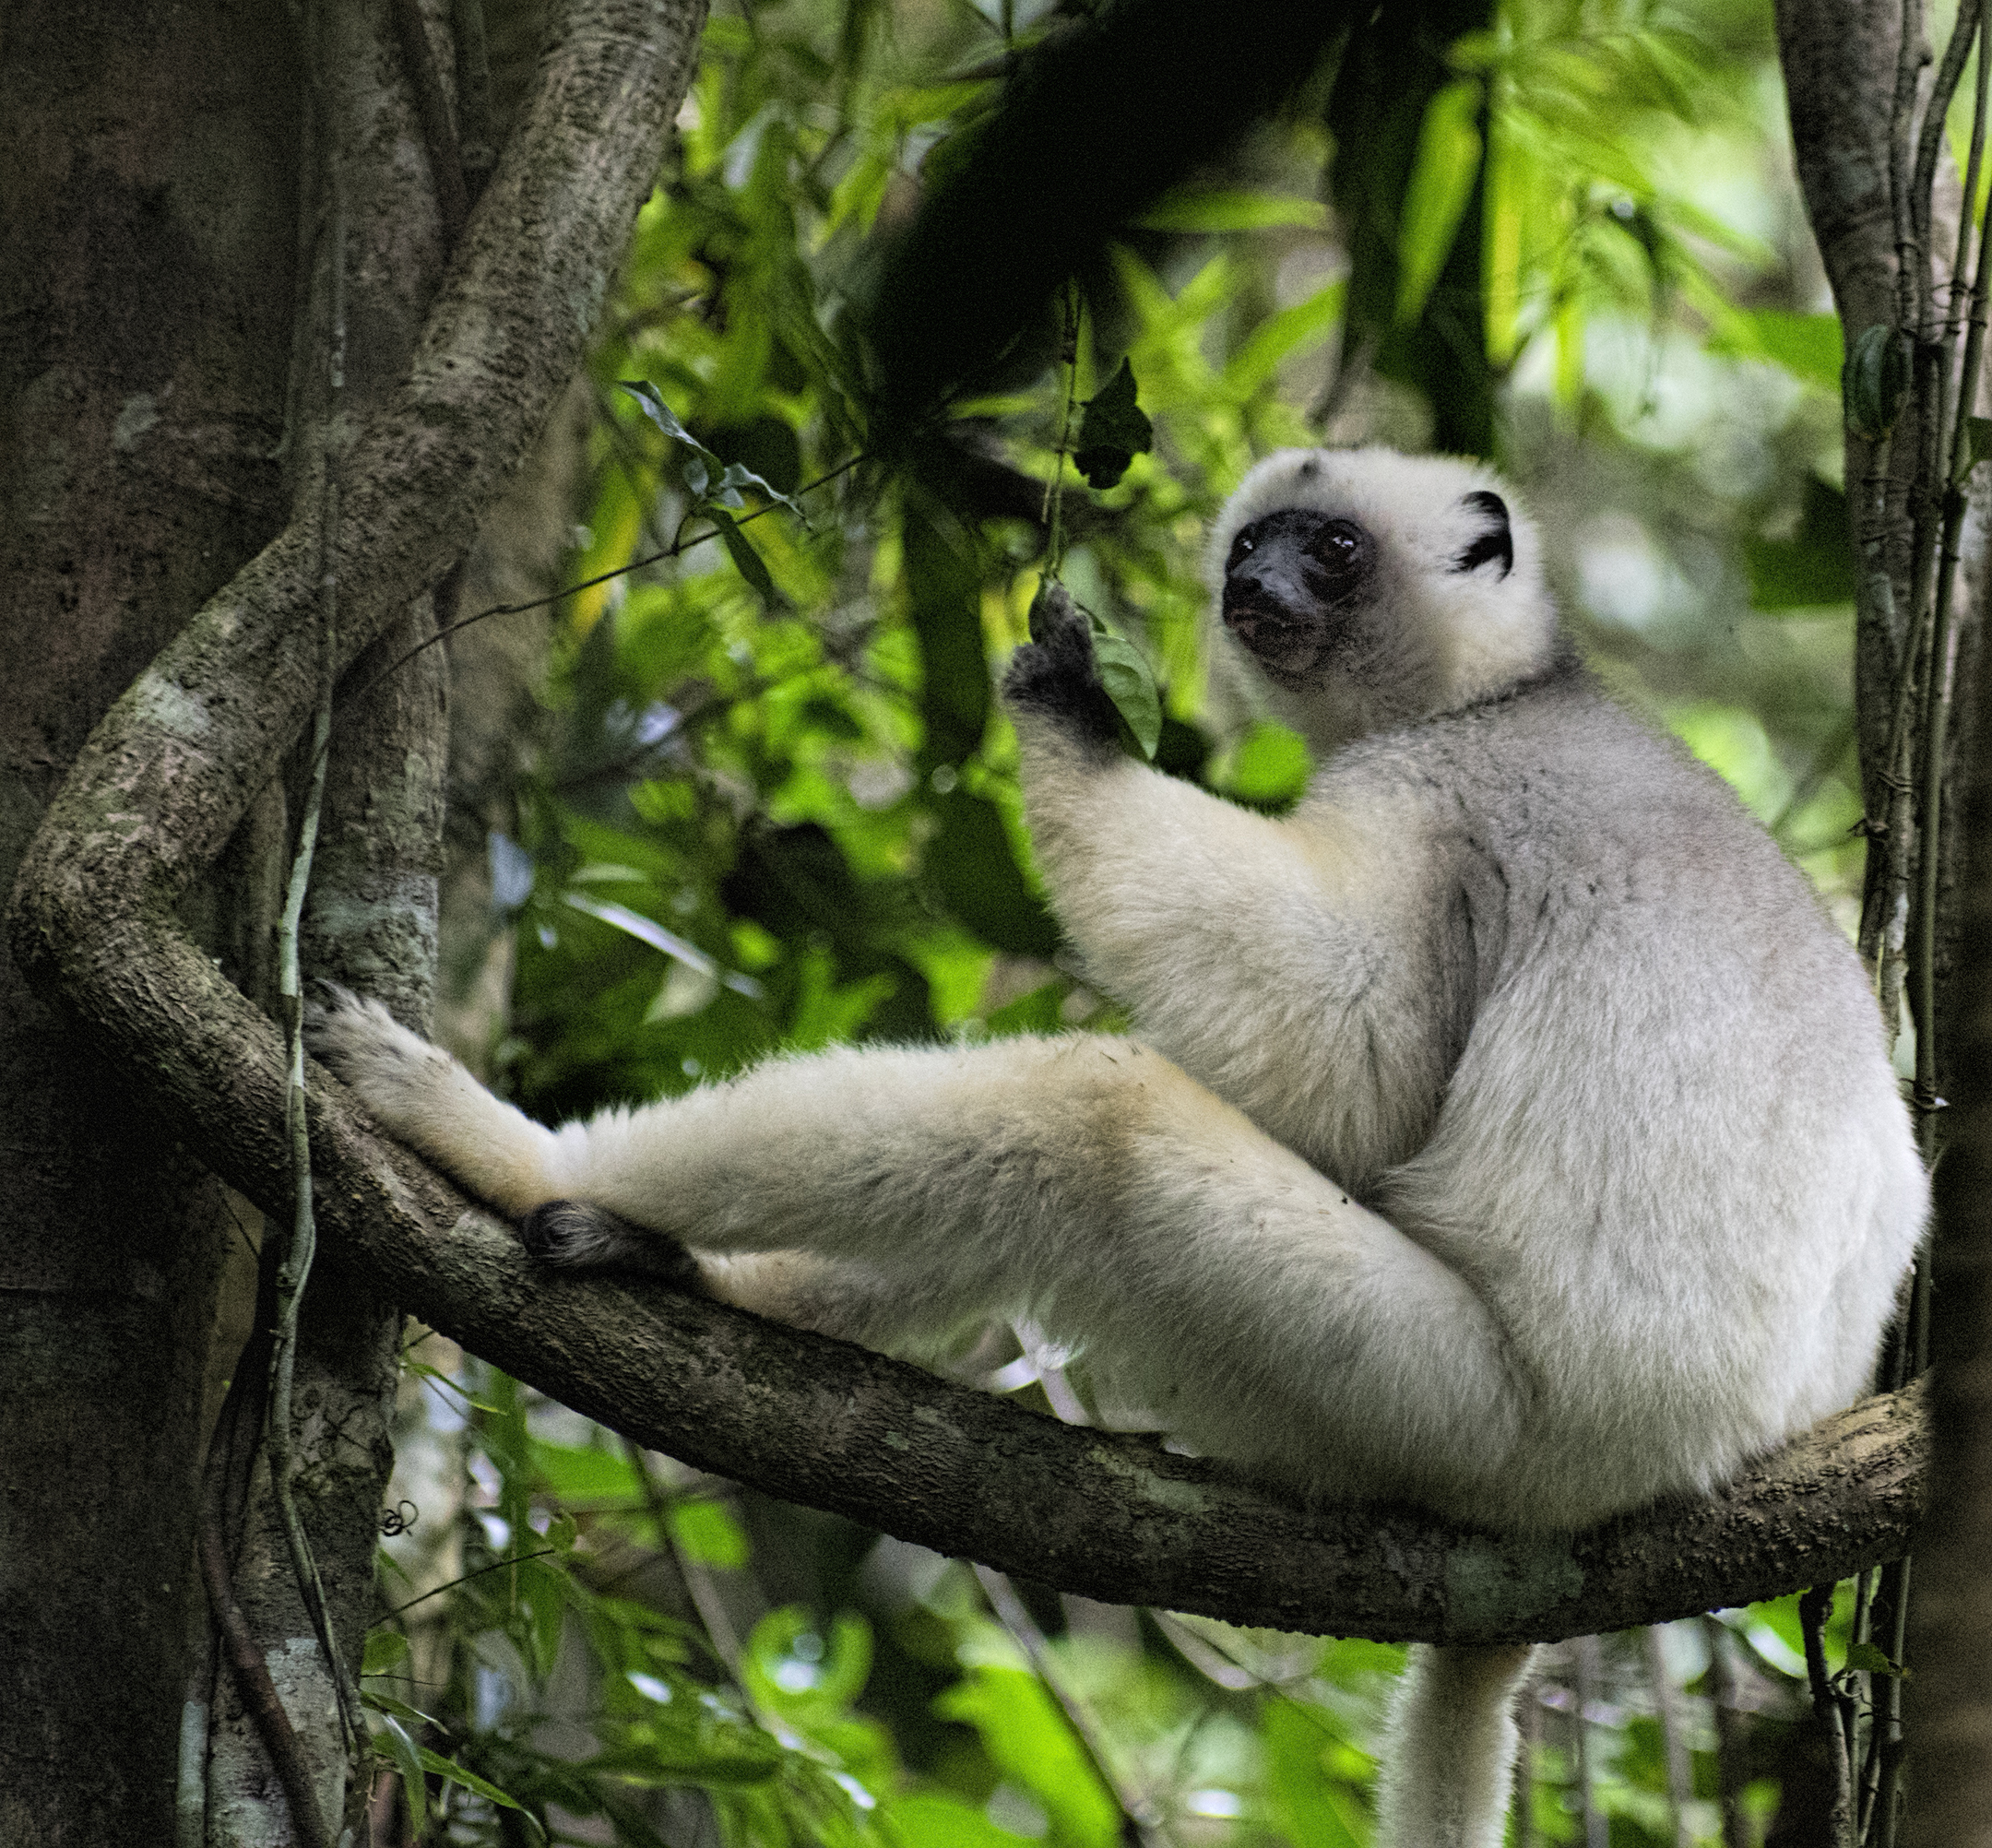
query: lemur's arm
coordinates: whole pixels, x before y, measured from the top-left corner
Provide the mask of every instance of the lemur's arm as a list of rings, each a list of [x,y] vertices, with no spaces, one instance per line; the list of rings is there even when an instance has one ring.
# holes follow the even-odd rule
[[[1429,1052],[1440,985],[1433,980],[1429,829],[1414,795],[1366,788],[1361,804],[1339,805],[1318,791],[1298,813],[1279,820],[1253,811],[1124,754],[1115,715],[1098,678],[1087,622],[1059,586],[1049,587],[1034,611],[1038,639],[1015,654],[1003,688],[1020,736],[1024,791],[1038,864],[1088,979],[1132,1009],[1140,1030],[1283,1141],[1349,1179],[1406,1152],[1412,1093],[1428,1104],[1440,1077]]]

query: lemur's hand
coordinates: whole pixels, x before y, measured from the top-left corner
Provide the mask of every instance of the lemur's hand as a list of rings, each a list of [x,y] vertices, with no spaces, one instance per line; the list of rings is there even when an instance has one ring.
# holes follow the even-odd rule
[[[1038,714],[1073,741],[1097,752],[1115,753],[1119,750],[1120,729],[1117,713],[1102,684],[1096,661],[1088,619],[1074,604],[1061,584],[1047,583],[1031,610],[1031,643],[1015,650],[1003,681],[1003,695],[1016,714]]]

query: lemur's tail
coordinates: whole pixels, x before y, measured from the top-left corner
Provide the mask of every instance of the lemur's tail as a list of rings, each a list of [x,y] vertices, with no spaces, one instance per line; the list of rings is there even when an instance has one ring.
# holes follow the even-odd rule
[[[1501,1848],[1518,1741],[1513,1700],[1531,1665],[1532,1645],[1516,1644],[1482,1647],[1416,1646],[1394,1700],[1381,1775],[1377,1848]]]

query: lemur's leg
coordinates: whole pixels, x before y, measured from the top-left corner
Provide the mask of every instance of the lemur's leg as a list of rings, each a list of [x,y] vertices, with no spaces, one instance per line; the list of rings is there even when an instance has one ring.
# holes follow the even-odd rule
[[[1428,1480],[1454,1486],[1495,1466],[1514,1441],[1522,1405],[1500,1328],[1466,1282],[1160,1056],[1132,1041],[1095,1037],[1014,1039],[972,1048],[843,1049],[766,1063],[736,1081],[550,1131],[489,1096],[458,1064],[370,1006],[347,1001],[317,1020],[314,1047],[384,1125],[510,1214],[577,1201],[710,1254],[799,1254],[707,1273],[717,1294],[875,1346],[916,1345],[974,1315],[1032,1316],[1057,1338],[1079,1338],[1121,1389],[1196,1445],[1280,1475],[1415,1492]],[[570,1240],[540,1214],[541,1255],[556,1262],[617,1262],[631,1234],[583,1211]]]

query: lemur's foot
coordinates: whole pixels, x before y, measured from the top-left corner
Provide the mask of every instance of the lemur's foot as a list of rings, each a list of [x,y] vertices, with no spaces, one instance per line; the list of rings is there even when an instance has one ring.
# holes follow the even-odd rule
[[[421,1105],[446,1082],[454,1066],[449,1055],[396,1022],[382,1005],[330,982],[319,985],[329,1000],[307,1001],[304,1012],[304,1034],[307,1048],[353,1092],[372,1117],[394,1132],[419,1116]]]

